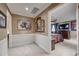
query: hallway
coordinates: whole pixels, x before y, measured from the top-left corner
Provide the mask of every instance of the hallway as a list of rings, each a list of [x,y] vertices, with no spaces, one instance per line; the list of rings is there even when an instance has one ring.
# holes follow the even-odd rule
[[[1,25],[0,30],[0,56],[8,56],[6,55],[11,56],[75,56],[75,55],[77,52],[77,36],[76,31],[77,33],[77,27],[76,22],[77,24],[76,15],[76,8],[77,4],[71,3],[73,4],[69,3],[37,3],[39,4],[35,3],[11,3],[13,4],[9,3],[3,3],[5,4],[0,4],[0,16],[1,14],[0,19],[1,17],[0,23],[0,27]]]

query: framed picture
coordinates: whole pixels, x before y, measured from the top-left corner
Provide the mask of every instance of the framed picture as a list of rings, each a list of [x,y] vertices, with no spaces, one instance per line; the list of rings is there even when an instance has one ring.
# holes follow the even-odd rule
[[[45,30],[45,21],[43,19],[39,18],[38,17],[36,24],[37,22],[37,27],[36,31],[39,32],[44,32]]]
[[[7,24],[6,20],[6,16],[1,10],[0,12],[0,28],[6,28],[6,22]]]
[[[18,30],[30,30],[31,28],[31,22],[30,21],[25,19],[26,20],[20,19],[22,20],[18,20]]]
[[[72,20],[74,21],[71,21],[71,29],[72,31],[76,31],[76,26],[77,28],[76,24],[76,20]]]

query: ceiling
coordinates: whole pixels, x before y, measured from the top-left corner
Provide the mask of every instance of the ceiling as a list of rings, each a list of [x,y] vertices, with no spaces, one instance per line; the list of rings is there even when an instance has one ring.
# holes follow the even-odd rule
[[[76,19],[76,4],[74,3],[75,4],[71,3],[66,3],[64,4],[63,4],[59,6],[52,11],[52,20],[58,19],[62,20],[60,19],[65,20],[67,19],[70,20],[72,19],[72,20]]]
[[[29,17],[33,17],[34,18],[35,17],[45,10],[50,4],[48,3],[7,3],[7,5],[10,10],[12,14],[16,14]],[[32,9],[37,8],[36,10],[39,10],[35,13],[33,14],[34,11],[35,12],[35,10]],[[26,10],[25,9],[26,7],[30,9]],[[33,10],[33,12],[32,11]]]

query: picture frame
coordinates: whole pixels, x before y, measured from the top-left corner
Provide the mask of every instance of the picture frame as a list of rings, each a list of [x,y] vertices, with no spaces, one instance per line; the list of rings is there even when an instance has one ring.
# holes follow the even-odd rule
[[[40,16],[38,19],[37,17],[36,25],[37,23],[37,27],[36,31],[39,32],[45,32],[45,20],[43,18],[42,20]]]
[[[6,16],[1,10],[0,13],[0,28],[6,28],[6,22],[7,24]]]
[[[18,30],[25,30],[23,31],[27,30],[31,30],[31,22],[29,20],[23,19],[19,19],[17,22],[17,26]]]

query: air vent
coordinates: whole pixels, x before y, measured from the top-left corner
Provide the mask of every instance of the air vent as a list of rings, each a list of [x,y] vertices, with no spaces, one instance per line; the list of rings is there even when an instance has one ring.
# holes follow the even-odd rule
[[[39,9],[35,7],[34,7],[32,11],[31,12],[32,14],[36,14]]]

